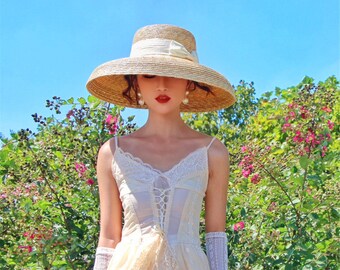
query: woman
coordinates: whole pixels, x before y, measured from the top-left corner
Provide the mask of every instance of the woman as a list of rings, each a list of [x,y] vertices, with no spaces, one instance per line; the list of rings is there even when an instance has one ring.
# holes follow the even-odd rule
[[[94,95],[107,102],[128,107],[148,109],[149,115],[146,124],[134,133],[118,138],[111,139],[102,146],[98,154],[97,171],[100,196],[100,233],[94,269],[137,269],[146,270],[153,269],[204,270],[227,269],[227,240],[225,232],[226,207],[229,170],[229,155],[224,145],[216,139],[193,130],[186,125],[181,118],[180,112],[200,112],[216,110],[230,106],[235,102],[235,95],[229,82],[219,73],[198,63],[194,36],[187,30],[175,26],[165,25],[150,25],[136,31],[130,57],[107,62],[95,69],[87,84],[88,90]],[[201,250],[199,236],[199,223],[203,198],[205,202],[205,218],[207,255]]]

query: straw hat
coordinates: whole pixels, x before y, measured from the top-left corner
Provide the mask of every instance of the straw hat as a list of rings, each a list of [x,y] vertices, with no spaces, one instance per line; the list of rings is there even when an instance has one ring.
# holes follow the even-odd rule
[[[97,67],[92,73],[86,85],[89,92],[93,95],[105,101],[121,106],[135,108],[148,108],[137,104],[135,94],[131,98],[135,101],[131,103],[121,94],[129,86],[123,75],[134,75],[143,74],[172,77],[185,79],[197,82],[202,85],[210,87],[212,93],[208,93],[199,88],[193,91],[188,94],[189,104],[181,104],[181,112],[198,112],[213,111],[231,106],[236,100],[234,91],[228,80],[222,75],[214,70],[199,64],[196,49],[196,44],[194,36],[188,31],[182,28],[176,26],[159,24],[146,26],[138,30],[135,34],[131,51],[130,57],[115,60],[107,62]]]

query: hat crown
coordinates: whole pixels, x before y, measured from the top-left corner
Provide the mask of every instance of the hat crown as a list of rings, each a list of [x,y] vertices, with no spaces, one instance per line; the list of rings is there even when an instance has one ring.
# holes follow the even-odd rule
[[[185,47],[187,51],[191,52],[196,51],[196,42],[194,37],[192,33],[182,28],[175,26],[163,24],[158,24],[154,25],[149,25],[139,29],[134,35],[133,44],[137,43],[139,41],[156,38],[160,39],[164,39],[173,40],[181,44]]]

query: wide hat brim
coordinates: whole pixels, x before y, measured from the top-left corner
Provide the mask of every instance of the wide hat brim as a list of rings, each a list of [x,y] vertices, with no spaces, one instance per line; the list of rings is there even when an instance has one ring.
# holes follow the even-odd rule
[[[123,58],[107,62],[97,67],[92,73],[87,83],[86,87],[91,94],[103,100],[116,105],[133,108],[142,108],[146,109],[148,105],[140,106],[135,99],[132,103],[123,96],[123,91],[129,86],[123,75],[133,75],[144,74],[179,78],[197,82],[203,85],[211,87],[211,94],[198,88],[188,94],[189,104],[181,104],[180,112],[203,112],[219,110],[231,106],[236,100],[233,88],[229,82],[224,76],[210,68],[204,66],[200,64],[184,59],[171,56],[143,56],[141,57],[135,57]]]

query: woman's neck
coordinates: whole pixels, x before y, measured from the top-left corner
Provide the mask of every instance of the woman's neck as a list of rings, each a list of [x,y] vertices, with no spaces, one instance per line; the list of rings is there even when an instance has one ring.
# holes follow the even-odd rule
[[[148,136],[156,136],[160,138],[167,139],[174,137],[180,137],[186,131],[188,131],[188,126],[184,122],[181,117],[179,112],[174,112],[170,114],[164,114],[152,113],[152,111],[149,111],[149,115],[146,124],[139,130],[143,135]]]

